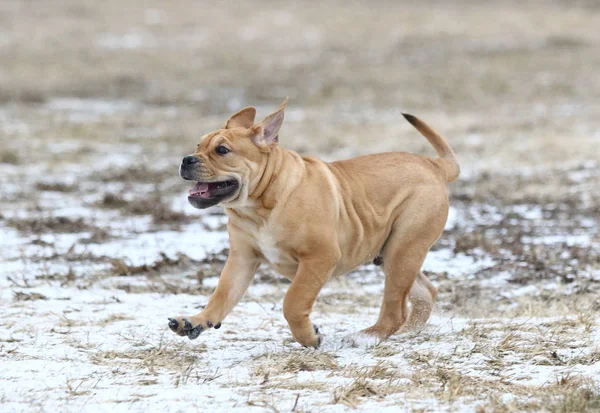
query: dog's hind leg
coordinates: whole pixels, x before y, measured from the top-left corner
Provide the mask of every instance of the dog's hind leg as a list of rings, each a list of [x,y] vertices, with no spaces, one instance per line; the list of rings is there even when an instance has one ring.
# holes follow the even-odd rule
[[[417,199],[409,204],[396,220],[382,252],[385,277],[384,295],[378,320],[373,326],[345,338],[344,342],[353,346],[367,346],[374,345],[395,333],[408,321],[407,325],[416,326],[424,323],[428,318],[433,306],[433,298],[436,292],[435,288],[420,271],[421,267],[430,248],[437,239],[443,230],[446,218],[447,204],[440,203],[436,209],[431,199],[427,199],[427,203]],[[413,310],[409,316],[408,305],[410,298]],[[423,208],[424,204],[431,208]]]
[[[402,327],[402,332],[405,332],[416,329],[424,325],[429,318],[434,306],[434,301],[437,294],[437,289],[421,271],[412,286],[409,295],[411,305],[411,309],[406,322]]]
[[[385,279],[384,294],[378,320],[374,325],[362,331],[365,335],[374,337],[381,341],[398,331],[408,319],[408,302],[411,291],[427,252],[427,248],[412,246],[406,244],[397,239],[393,239],[388,241],[384,255],[384,267]]]

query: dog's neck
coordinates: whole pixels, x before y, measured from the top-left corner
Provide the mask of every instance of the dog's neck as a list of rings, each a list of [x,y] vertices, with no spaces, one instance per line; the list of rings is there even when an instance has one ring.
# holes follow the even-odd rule
[[[253,213],[262,216],[269,215],[270,211],[280,202],[284,201],[300,182],[304,173],[305,164],[300,155],[293,151],[278,146],[274,146],[271,150],[261,166],[262,173],[248,190],[247,201],[244,206],[233,206],[227,208],[235,210],[238,213]]]

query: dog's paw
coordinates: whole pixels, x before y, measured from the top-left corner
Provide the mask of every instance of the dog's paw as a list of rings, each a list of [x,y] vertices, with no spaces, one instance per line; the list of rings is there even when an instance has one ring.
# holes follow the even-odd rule
[[[312,326],[313,330],[313,335],[309,338],[305,337],[303,341],[297,336],[293,335],[295,340],[299,343],[306,348],[312,347],[313,348],[319,348],[322,343],[323,339],[323,335],[321,334],[317,325],[313,324]]]
[[[204,331],[213,328],[218,329],[221,325],[220,321],[214,325],[212,321],[203,319],[198,317],[187,317],[189,318],[178,316],[180,317],[168,318],[169,321],[168,326],[172,331],[181,336],[187,336],[191,340],[195,339]]]
[[[382,340],[378,336],[367,333],[361,331],[345,336],[342,340],[342,345],[345,347],[368,349],[377,346]]]

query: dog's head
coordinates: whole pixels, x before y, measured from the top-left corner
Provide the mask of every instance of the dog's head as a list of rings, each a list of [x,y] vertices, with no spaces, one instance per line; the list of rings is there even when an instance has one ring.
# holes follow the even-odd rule
[[[244,205],[260,179],[265,162],[272,148],[278,144],[278,134],[284,118],[284,111],[287,104],[287,98],[278,109],[259,123],[254,124],[256,110],[252,107],[246,107],[230,117],[221,129],[214,131],[203,136],[194,153],[183,158],[180,168],[180,176],[184,179],[198,182],[189,192],[188,200],[194,207],[202,209],[218,204],[226,206]]]

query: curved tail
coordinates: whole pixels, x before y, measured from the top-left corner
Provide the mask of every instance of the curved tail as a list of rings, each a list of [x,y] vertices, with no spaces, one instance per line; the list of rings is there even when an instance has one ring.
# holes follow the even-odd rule
[[[451,182],[457,179],[460,173],[460,168],[454,153],[452,149],[446,140],[425,123],[413,115],[403,113],[403,116],[427,139],[437,152],[440,157],[438,160],[440,167],[445,171],[447,182]]]

